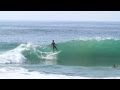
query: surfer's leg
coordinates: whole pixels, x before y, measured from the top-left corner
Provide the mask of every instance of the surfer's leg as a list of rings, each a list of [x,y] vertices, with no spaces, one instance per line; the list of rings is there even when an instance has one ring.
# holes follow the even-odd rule
[[[58,51],[57,47],[55,45],[55,49]]]
[[[53,53],[54,51],[54,46],[53,48]]]
[[[56,50],[58,51],[57,47]]]

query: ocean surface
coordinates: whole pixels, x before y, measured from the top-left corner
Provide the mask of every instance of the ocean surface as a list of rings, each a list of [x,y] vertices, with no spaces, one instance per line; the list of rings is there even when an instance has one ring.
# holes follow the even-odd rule
[[[0,78],[3,79],[116,79],[120,78],[120,22],[38,22],[28,21],[30,22],[24,21],[25,22],[19,21],[10,22],[5,21],[7,22],[0,22]],[[58,51],[53,52],[51,45],[52,40],[54,40],[58,49]]]

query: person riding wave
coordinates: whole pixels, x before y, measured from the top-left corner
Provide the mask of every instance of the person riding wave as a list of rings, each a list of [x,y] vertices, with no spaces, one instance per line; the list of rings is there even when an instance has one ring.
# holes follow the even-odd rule
[[[56,48],[57,52],[58,50],[54,41],[54,39],[51,44],[51,45],[53,49],[53,53]]]

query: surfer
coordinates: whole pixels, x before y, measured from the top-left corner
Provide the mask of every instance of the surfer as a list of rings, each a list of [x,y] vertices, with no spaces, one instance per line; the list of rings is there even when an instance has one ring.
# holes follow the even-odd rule
[[[51,45],[53,49],[53,53],[56,48],[57,52],[58,50],[54,41],[54,39],[51,44]]]

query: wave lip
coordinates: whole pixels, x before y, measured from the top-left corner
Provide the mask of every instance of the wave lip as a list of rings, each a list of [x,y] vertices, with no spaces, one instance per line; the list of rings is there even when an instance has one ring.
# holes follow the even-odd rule
[[[21,64],[25,62],[26,60],[26,59],[22,53],[26,48],[25,49],[25,45],[26,47],[29,45],[22,44],[20,45],[16,48],[12,50],[7,51],[1,54],[0,57],[0,63],[11,64],[9,63],[16,64]]]
[[[120,38],[115,38],[115,37],[99,37],[99,36],[96,36],[96,37],[82,37],[78,39],[77,40],[88,41],[88,40],[96,40],[96,41],[102,41],[102,40],[120,40]],[[75,40],[76,40],[76,39]]]

